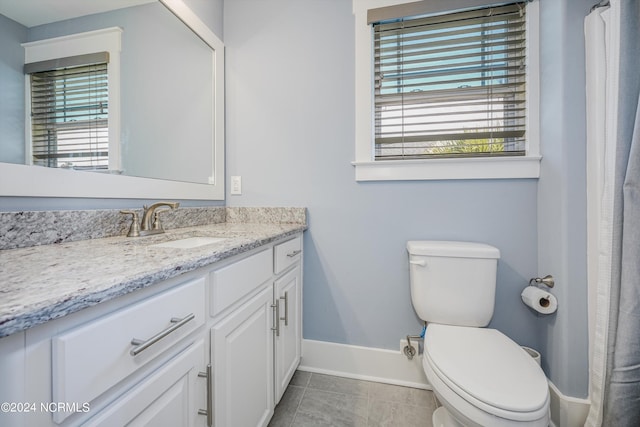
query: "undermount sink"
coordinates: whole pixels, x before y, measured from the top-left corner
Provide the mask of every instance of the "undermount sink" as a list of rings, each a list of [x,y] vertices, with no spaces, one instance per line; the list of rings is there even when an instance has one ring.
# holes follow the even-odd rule
[[[150,245],[150,247],[174,248],[181,249],[185,249],[194,248],[206,245],[218,243],[227,239],[223,238],[213,237],[190,237],[177,240],[170,241],[157,244]]]

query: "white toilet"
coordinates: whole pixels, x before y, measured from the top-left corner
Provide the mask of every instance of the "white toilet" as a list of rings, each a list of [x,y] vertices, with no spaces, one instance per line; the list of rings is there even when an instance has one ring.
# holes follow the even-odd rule
[[[412,301],[417,314],[428,324],[425,336],[422,362],[427,378],[442,406],[435,411],[433,417],[433,427],[463,426],[468,427],[517,427],[524,426],[547,427],[549,423],[549,393],[547,380],[541,368],[525,350],[499,331],[486,328],[492,317],[494,308],[497,264],[500,254],[497,248],[484,244],[464,242],[434,241],[408,241],[407,246],[410,259],[410,276]]]

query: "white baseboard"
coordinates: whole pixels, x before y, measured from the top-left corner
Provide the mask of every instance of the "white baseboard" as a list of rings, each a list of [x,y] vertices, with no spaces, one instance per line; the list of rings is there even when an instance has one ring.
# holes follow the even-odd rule
[[[421,357],[417,356],[410,361],[399,351],[365,347],[319,341],[303,339],[302,358],[299,369],[305,371],[411,387],[431,390],[423,370],[421,362]],[[583,427],[586,419],[590,404],[589,400],[563,395],[553,383],[549,381],[552,427]]]
[[[305,371],[327,374],[344,377],[431,390],[431,386],[428,383],[421,364],[421,359],[417,355],[410,361],[399,351],[325,342],[305,339],[303,343],[301,363],[299,369]]]
[[[549,382],[551,415],[552,425],[556,427],[583,427],[589,411],[590,403],[589,399],[582,399],[564,395],[559,390],[550,380]]]

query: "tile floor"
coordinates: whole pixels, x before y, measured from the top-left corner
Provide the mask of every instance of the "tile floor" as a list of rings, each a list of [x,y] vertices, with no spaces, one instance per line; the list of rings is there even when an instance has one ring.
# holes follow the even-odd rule
[[[295,375],[277,407],[268,427],[308,427],[315,426],[338,427],[411,426],[432,427],[431,416],[436,407],[435,395],[430,391],[378,383],[337,377],[300,371],[296,371]]]

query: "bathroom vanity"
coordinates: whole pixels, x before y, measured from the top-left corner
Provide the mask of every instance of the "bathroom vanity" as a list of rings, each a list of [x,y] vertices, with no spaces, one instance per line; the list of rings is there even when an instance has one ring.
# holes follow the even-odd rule
[[[124,425],[175,426],[265,426],[300,361],[302,321],[302,261],[304,223],[239,223],[235,222],[176,229],[161,235],[138,238],[113,237],[0,251],[0,269],[4,282],[0,290],[0,402],[5,402],[0,415],[1,426],[105,426]]]

